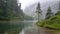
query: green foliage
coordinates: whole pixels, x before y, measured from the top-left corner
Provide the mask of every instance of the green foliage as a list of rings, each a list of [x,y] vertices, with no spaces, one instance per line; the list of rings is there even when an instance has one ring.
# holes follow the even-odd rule
[[[43,27],[45,23],[44,24],[45,20],[42,20],[36,23],[36,24],[41,27]]]
[[[53,12],[52,14],[51,9],[49,6],[46,14],[46,18],[44,19],[49,19],[52,15],[53,17]]]
[[[18,12],[19,7],[18,7],[17,0],[0,0],[0,34],[1,32],[6,32],[6,31],[13,31],[13,30],[17,30],[17,29],[22,30],[23,27],[24,27],[24,24],[22,22],[21,23],[19,22],[20,23],[16,22],[16,25],[15,22],[13,21],[13,18],[14,20],[17,19],[17,20],[23,17],[21,17],[22,15],[21,13],[23,13],[22,10],[19,10],[19,12]],[[18,17],[16,17],[16,15],[14,16],[14,11],[16,11]],[[10,21],[13,21],[13,22],[10,22]],[[14,24],[12,24],[14,22]],[[4,21],[6,21],[4,22]],[[20,14],[21,14],[21,15]],[[11,23],[11,24],[10,23]],[[18,23],[18,24],[17,24]]]
[[[46,27],[50,29],[59,29],[60,31],[60,15],[55,15],[57,16],[54,16],[47,20],[43,20],[37,23],[38,26],[41,26],[42,24],[42,27]]]
[[[17,0],[2,0],[4,1],[0,0],[0,5],[1,3],[0,8],[0,20],[12,20],[14,18],[15,19],[19,19],[22,20],[23,18],[23,12],[20,7],[21,6],[18,6]],[[17,18],[14,17],[19,17]],[[22,16],[22,17],[21,18],[21,16]]]
[[[33,20],[34,18],[30,16],[26,15],[24,15],[24,20]]]
[[[60,15],[60,11],[59,11],[54,15]]]
[[[11,7],[11,4],[9,4],[9,0],[2,0],[4,1],[0,0],[1,1],[0,5],[1,3],[0,8],[1,6],[0,11],[0,20],[10,20],[12,17],[12,10],[8,7]]]

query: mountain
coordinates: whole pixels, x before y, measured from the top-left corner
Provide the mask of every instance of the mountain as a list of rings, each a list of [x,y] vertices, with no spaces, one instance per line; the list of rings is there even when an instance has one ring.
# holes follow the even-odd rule
[[[45,15],[47,11],[47,8],[50,6],[52,10],[52,12],[56,13],[59,7],[59,1],[50,1],[48,2],[40,3],[41,8],[43,16],[42,14],[42,18],[45,18]],[[25,8],[24,12],[29,15],[32,16],[36,15],[36,11],[35,13],[36,9],[38,3],[33,3],[35,4],[32,4],[29,6]]]

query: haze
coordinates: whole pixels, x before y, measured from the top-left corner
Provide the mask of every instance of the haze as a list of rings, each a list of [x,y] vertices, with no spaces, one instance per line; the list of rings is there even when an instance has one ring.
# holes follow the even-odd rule
[[[32,4],[40,1],[40,3],[46,2],[49,1],[47,2],[54,1],[60,1],[58,0],[19,0],[19,3],[23,3],[22,4],[21,8],[24,9],[26,9],[24,8]]]

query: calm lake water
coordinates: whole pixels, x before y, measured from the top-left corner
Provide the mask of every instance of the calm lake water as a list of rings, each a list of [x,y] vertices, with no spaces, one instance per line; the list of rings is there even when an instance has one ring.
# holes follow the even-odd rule
[[[8,26],[9,29],[7,29],[7,32],[5,32],[5,34],[56,34],[56,30],[49,30],[50,29],[42,28],[42,27],[38,27],[36,25],[37,20],[11,21],[9,22],[9,25],[5,25]],[[9,26],[9,25],[11,25]],[[4,28],[4,29],[6,29]],[[20,28],[21,28],[21,29]],[[15,30],[16,29],[16,30]],[[13,30],[13,31],[12,30]],[[22,30],[22,31],[21,31]]]
[[[25,23],[24,28],[19,34],[56,34],[56,31],[54,30],[50,30],[45,28],[37,27],[36,24],[37,20],[31,20],[33,21],[29,20],[31,21],[24,21],[24,25]]]
[[[36,24],[37,20],[25,20],[24,22],[25,26],[24,24],[24,29],[19,33],[21,34],[25,34],[27,30],[31,29],[29,30],[32,30],[35,26],[35,22]]]

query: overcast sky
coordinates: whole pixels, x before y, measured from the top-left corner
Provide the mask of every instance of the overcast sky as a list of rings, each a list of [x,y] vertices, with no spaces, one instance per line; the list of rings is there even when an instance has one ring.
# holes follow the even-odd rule
[[[60,1],[58,0],[19,0],[19,3],[23,3],[22,4],[21,8],[24,9],[26,9],[24,8],[32,4],[40,1],[40,3],[46,2],[49,1],[47,2],[54,1]]]

